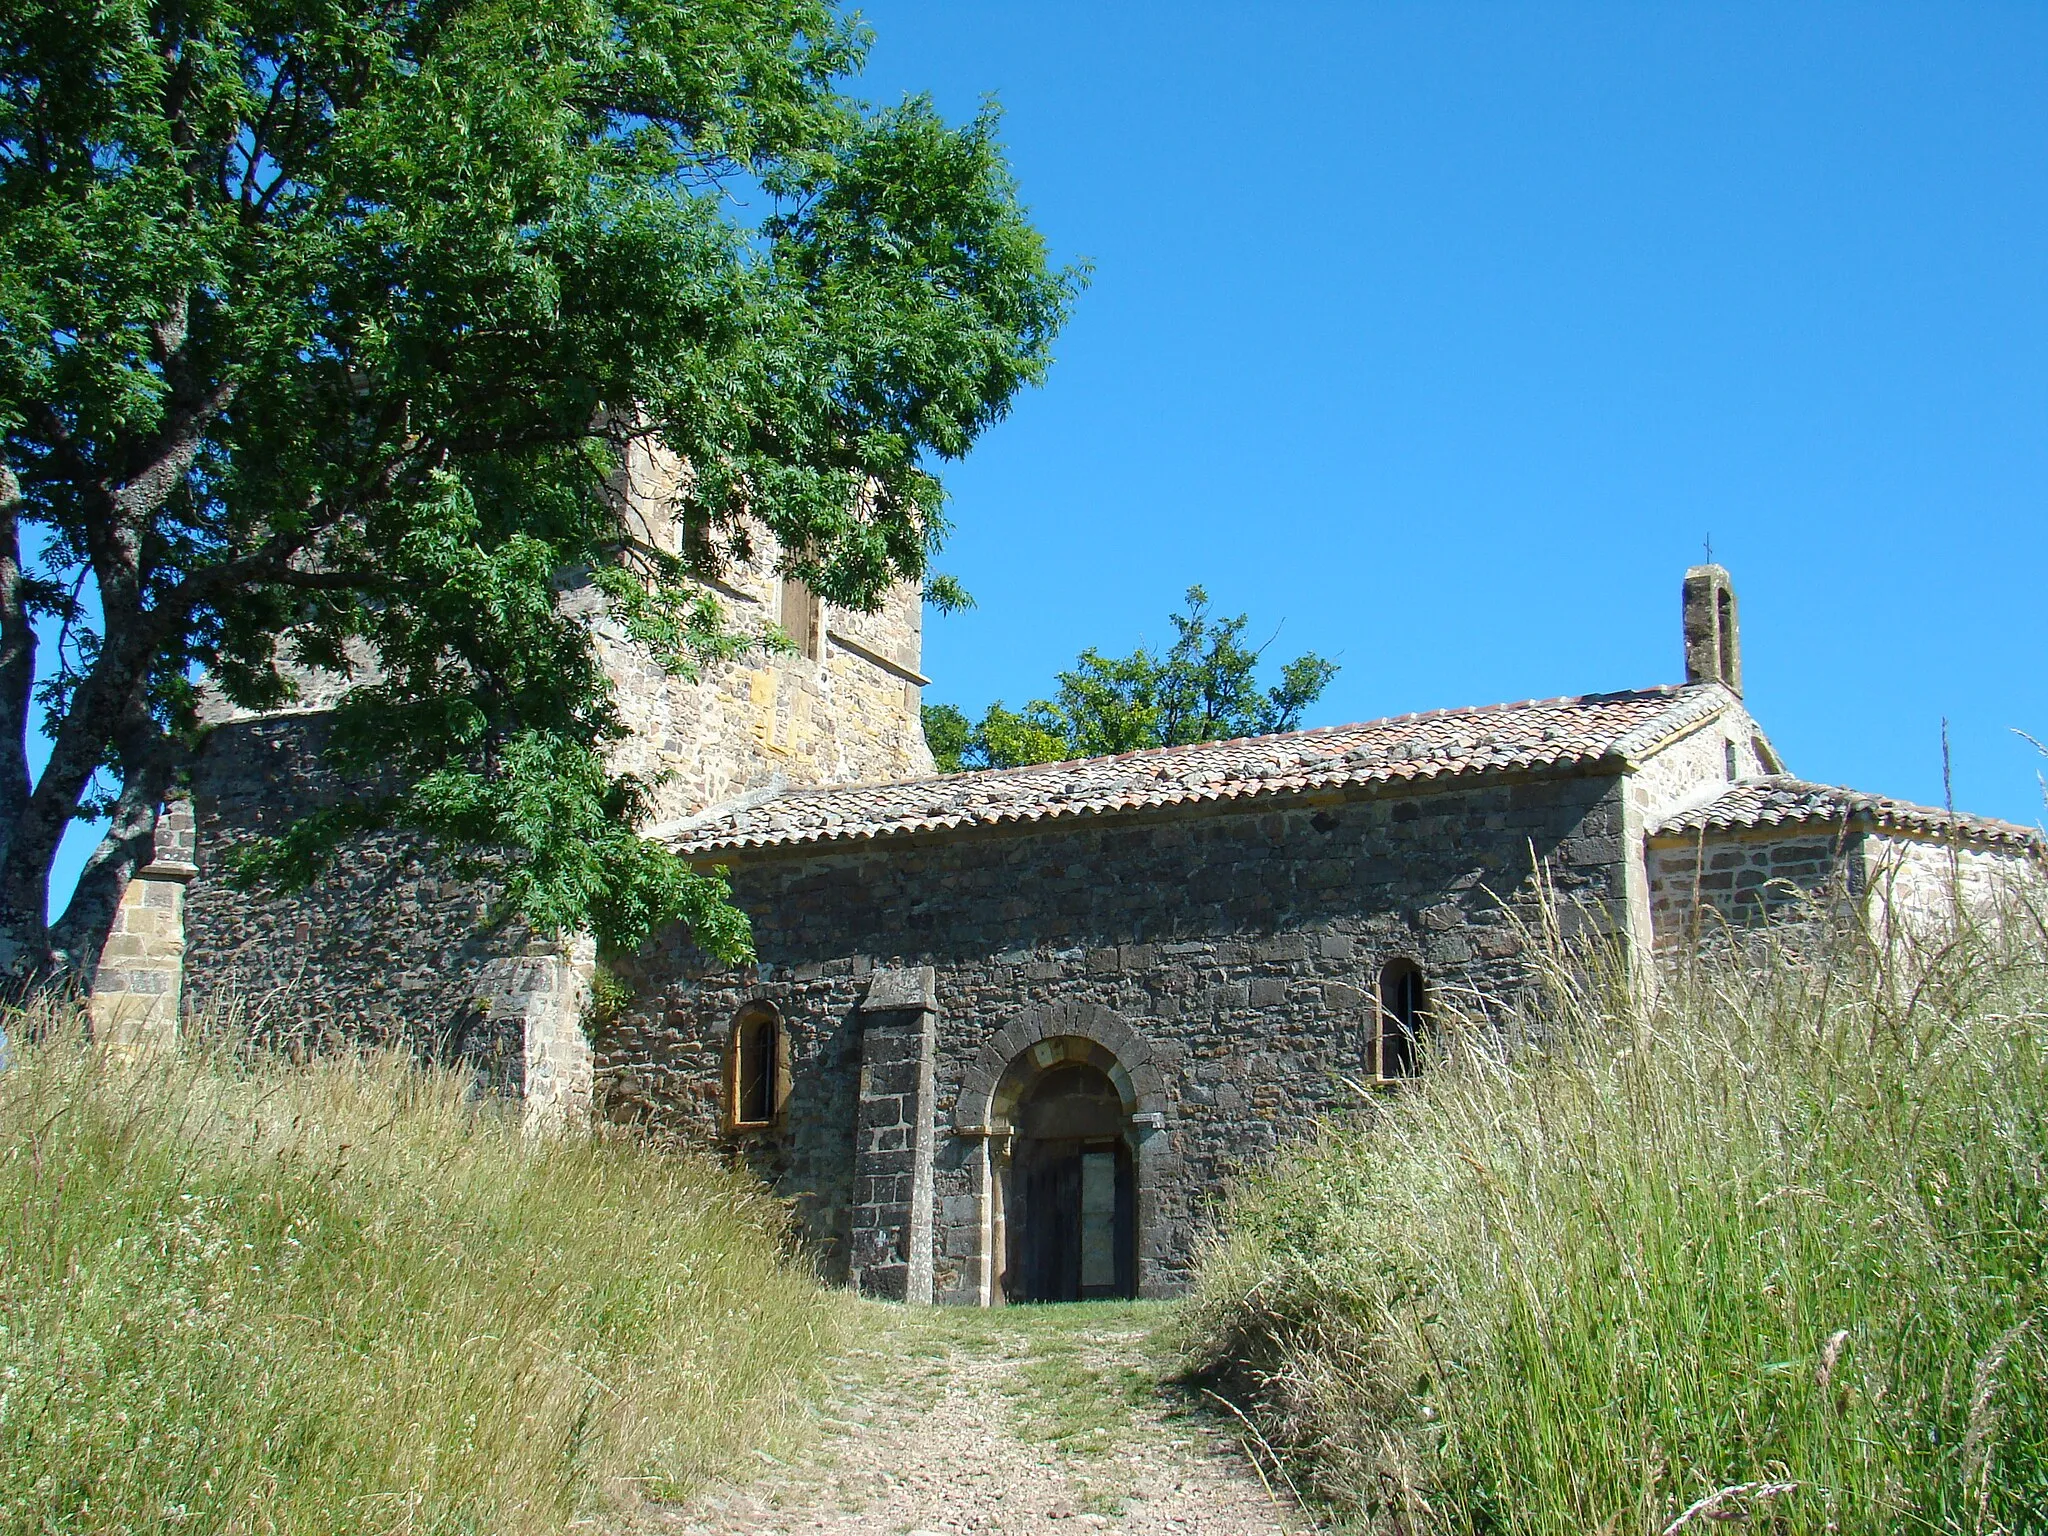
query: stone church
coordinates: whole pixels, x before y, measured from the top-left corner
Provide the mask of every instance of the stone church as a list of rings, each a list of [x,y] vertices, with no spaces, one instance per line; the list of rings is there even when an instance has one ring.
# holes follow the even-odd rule
[[[884,1297],[969,1304],[1176,1293],[1188,1282],[1197,1236],[1224,1181],[1330,1111],[1426,1067],[1431,1014],[1484,1015],[1528,984],[1525,947],[1544,906],[1618,939],[1640,958],[1693,940],[1705,921],[1745,923],[1806,892],[1909,910],[2041,875],[2039,832],[1795,779],[1744,706],[1736,598],[1724,569],[1695,567],[1682,583],[1683,680],[1663,686],[1487,706],[1044,766],[937,776],[920,732],[920,601],[902,591],[878,614],[841,613],[776,574],[770,549],[720,591],[741,622],[780,622],[797,651],[714,667],[693,683],[666,675],[589,609],[636,727],[629,766],[669,773],[659,835],[695,863],[726,868],[755,929],[758,964],[721,969],[675,933],[595,974],[588,945],[542,943],[489,919],[488,895],[452,880],[390,837],[364,840],[323,885],[289,901],[248,895],[220,878],[224,852],[301,808],[347,795],[322,767],[323,705],[217,724],[186,802],[167,808],[154,861],[135,882],[98,974],[93,1009],[108,1031],[159,1036],[204,1013],[264,1035],[407,1038],[522,1098],[536,1131],[597,1114],[728,1148],[787,1198],[823,1273]]]

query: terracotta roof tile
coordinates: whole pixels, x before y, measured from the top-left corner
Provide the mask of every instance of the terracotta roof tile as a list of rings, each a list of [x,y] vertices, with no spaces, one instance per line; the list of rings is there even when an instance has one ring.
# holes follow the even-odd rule
[[[1649,830],[1656,836],[1678,836],[1748,828],[1846,823],[1947,836],[1952,831],[1969,843],[2044,852],[2043,834],[2035,828],[1932,808],[1840,787],[1809,782],[1787,775],[1774,775],[1738,782],[1708,801],[1667,816]]]
[[[1566,770],[1604,761],[1630,760],[1686,728],[1719,713],[1733,701],[1718,685],[1650,689],[1433,712],[1280,735],[1148,750],[1117,756],[870,785],[788,789],[766,796],[759,792],[701,814],[669,834],[677,851],[695,855],[757,847],[801,845],[1026,822],[1482,773]]]

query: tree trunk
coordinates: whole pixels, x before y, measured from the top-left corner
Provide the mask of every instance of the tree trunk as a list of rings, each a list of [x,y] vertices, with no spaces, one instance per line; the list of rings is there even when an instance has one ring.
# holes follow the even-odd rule
[[[88,990],[130,878],[154,859],[156,829],[164,799],[171,783],[178,758],[172,743],[160,737],[145,716],[136,729],[139,739],[127,753],[122,787],[101,842],[89,858],[62,916],[51,928],[49,938],[53,974],[77,978],[79,985]]]
[[[12,473],[0,465],[0,872],[7,868],[32,791],[25,747],[32,699],[36,639],[24,595],[18,518],[19,484]],[[40,977],[47,973],[49,954],[44,897],[18,903],[6,900],[7,887],[0,883],[0,979]]]
[[[109,614],[110,641],[71,698],[43,772],[30,787],[24,751],[34,659],[34,630],[21,620],[23,657],[9,653],[6,597],[0,594],[0,729],[12,732],[0,752],[0,797],[0,838],[0,989],[15,997],[53,984],[88,988],[129,876],[152,857],[156,814],[180,759],[176,744],[165,737],[147,711],[145,647],[132,617],[120,639]],[[49,881],[60,844],[92,779],[111,754],[120,783],[111,826],[83,872],[78,890],[57,930],[48,923]],[[7,758],[22,753],[18,777]],[[12,592],[19,603],[18,566]]]
[[[18,485],[12,474],[0,465],[0,863],[4,863],[14,821],[30,795],[31,784],[26,751],[26,735],[32,698],[36,638],[22,589],[20,530],[16,512]]]

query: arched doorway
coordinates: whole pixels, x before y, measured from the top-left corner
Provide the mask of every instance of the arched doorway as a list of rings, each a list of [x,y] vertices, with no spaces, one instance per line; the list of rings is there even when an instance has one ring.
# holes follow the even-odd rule
[[[981,1306],[1044,1298],[1069,1291],[1052,1259],[1041,1256],[1041,1239],[1056,1247],[1064,1230],[1079,1251],[1087,1233],[1068,1224],[1062,1210],[1078,1218],[1075,1196],[1063,1197],[1056,1181],[1065,1178],[1083,1201],[1092,1166],[1097,1207],[1101,1206],[1104,1164],[1075,1163],[1063,1174],[1048,1171],[1068,1157],[1108,1156],[1111,1192],[1111,1286],[1101,1289],[1100,1238],[1089,1284],[1074,1276],[1072,1294],[1123,1296],[1169,1294],[1176,1277],[1161,1275],[1162,1216],[1158,1185],[1163,1159],[1169,1157],[1167,1084],[1148,1041],[1110,1009],[1092,1003],[1069,1002],[1025,1009],[990,1034],[963,1073],[954,1109],[954,1132],[973,1144],[967,1158],[974,1195],[970,1229],[946,1237],[971,1255],[966,1278],[970,1294]],[[1040,1224],[1030,1221],[1019,1208],[1040,1177],[1056,1183],[1039,1201]],[[1116,1097],[1113,1105],[1102,1092],[1105,1081]],[[1077,1065],[1093,1072],[1063,1075]]]
[[[1012,1301],[1043,1302],[1136,1296],[1134,1171],[1125,1099],[1107,1071],[1090,1061],[1069,1061],[1040,1071],[1023,1089],[1012,1112],[1013,1138],[1006,1224],[1009,1249],[1005,1290]]]

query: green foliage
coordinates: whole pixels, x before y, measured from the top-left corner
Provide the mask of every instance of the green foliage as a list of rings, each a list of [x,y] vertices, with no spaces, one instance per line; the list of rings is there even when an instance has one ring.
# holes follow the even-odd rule
[[[967,610],[976,606],[974,598],[955,577],[940,572],[927,576],[923,596],[925,602],[941,613],[953,613]]]
[[[1661,1532],[1703,1499],[1687,1530],[1747,1517],[1777,1533],[2048,1531],[2048,976],[2033,919],[2019,930],[1890,948],[1788,934],[1672,979],[1654,1008],[1585,984],[1586,968],[1560,962],[1531,1025],[1543,1043],[1503,1062],[1484,1036],[1455,1026],[1426,1079],[1327,1131],[1236,1191],[1189,1316],[1192,1363],[1227,1378],[1301,1481],[1388,1531],[1520,1533]]]
[[[1032,763],[1057,762],[1088,754],[1070,748],[1069,722],[1040,700],[1021,713],[1011,712],[997,700],[985,713],[976,730],[974,741],[963,760],[971,767],[1006,767]]]
[[[975,727],[962,710],[951,704],[926,705],[922,709],[923,732],[941,774],[962,771],[964,755],[972,745]]]
[[[1262,689],[1256,675],[1265,647],[1251,648],[1241,640],[1249,617],[1215,618],[1206,591],[1197,585],[1186,592],[1184,611],[1170,616],[1177,638],[1163,654],[1140,648],[1125,657],[1106,657],[1092,647],[1081,654],[1074,669],[1059,673],[1057,699],[1033,701],[1020,713],[995,702],[975,724],[952,704],[925,707],[925,732],[941,771],[1024,765],[1294,730],[1337,672],[1338,665],[1309,652],[1283,665],[1279,682]]]
[[[1023,387],[1040,381],[1079,275],[1050,269],[1003,162],[994,109],[951,127],[920,97],[877,110],[840,91],[867,38],[826,0],[463,0],[428,6],[300,0],[25,0],[0,16],[0,512],[27,565],[0,597],[69,626],[43,697],[56,748],[37,811],[106,808],[112,790],[186,760],[200,733],[192,678],[204,670],[234,704],[263,709],[291,700],[290,663],[354,673],[365,681],[334,737],[344,767],[376,766],[387,788],[344,818],[304,823],[268,867],[309,874],[345,828],[399,825],[502,866],[512,898],[537,927],[588,925],[616,944],[673,917],[710,924],[708,948],[737,955],[715,887],[668,868],[626,832],[642,792],[602,766],[622,728],[582,618],[559,597],[586,584],[669,666],[684,673],[743,644],[693,575],[714,575],[771,530],[788,570],[836,604],[870,609],[893,581],[920,579],[945,530],[937,464],[962,455]],[[683,532],[672,546],[623,515],[610,487],[656,449],[687,465],[668,507]],[[27,706],[0,667],[0,727],[25,729]]]
[[[8,1019],[15,1060],[0,1080],[0,1528],[18,1531],[356,1533],[557,1533],[615,1494],[675,1497],[755,1447],[813,1381],[843,1319],[840,1304],[779,1257],[783,1214],[758,1186],[707,1161],[620,1138],[528,1143],[510,1111],[470,1102],[462,1080],[395,1060],[323,1058],[306,1066],[185,1056],[124,1065],[85,1049],[73,1033],[26,1045],[19,1015]]]

